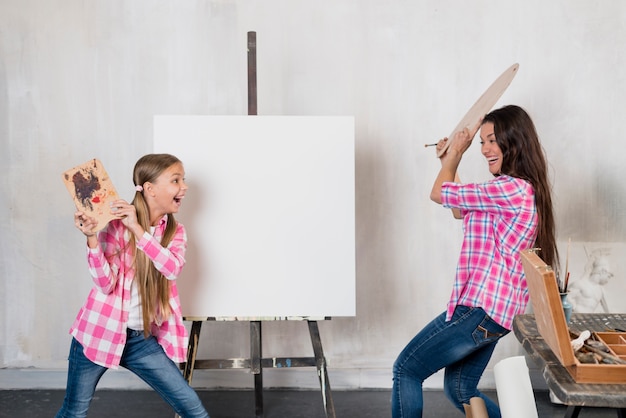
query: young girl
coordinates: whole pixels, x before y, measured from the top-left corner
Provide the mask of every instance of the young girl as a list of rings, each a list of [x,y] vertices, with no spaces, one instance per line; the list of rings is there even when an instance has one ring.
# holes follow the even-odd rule
[[[463,154],[469,147],[478,127],[458,133],[441,159],[442,166],[431,191],[431,199],[447,208],[451,208],[455,216],[463,219],[464,236],[451,297],[446,311],[437,317],[413,338],[400,354],[393,366],[392,417],[421,417],[423,407],[422,384],[425,379],[445,367],[444,386],[446,395],[461,412],[472,397],[481,396],[485,401],[490,418],[501,417],[498,406],[478,391],[477,385],[499,339],[510,332],[514,316],[524,312],[529,298],[519,252],[532,247],[539,247],[544,261],[556,270],[558,266],[553,210],[547,173],[547,163],[532,120],[524,110],[516,106],[507,106],[487,114],[481,122],[481,149],[494,179],[480,184],[461,184],[453,182]],[[439,141],[437,148],[442,149],[447,139]]]
[[[86,417],[98,381],[109,368],[125,367],[146,382],[182,417],[209,417],[195,391],[186,382],[176,363],[186,361],[187,335],[183,322],[175,279],[184,266],[187,241],[185,229],[172,215],[178,211],[187,190],[183,165],[176,157],[168,154],[149,154],[139,159],[135,166],[133,176],[136,192],[131,204],[121,199],[112,204],[111,211],[116,217],[97,236],[94,230],[96,220],[79,211],[74,214],[75,225],[87,238],[87,259],[94,286],[70,330],[73,337],[70,350],[67,386],[64,402],[56,417]]]

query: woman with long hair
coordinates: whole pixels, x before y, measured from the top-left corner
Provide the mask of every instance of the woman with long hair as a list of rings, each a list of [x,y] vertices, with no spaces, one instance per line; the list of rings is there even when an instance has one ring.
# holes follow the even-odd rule
[[[481,393],[477,386],[498,341],[511,330],[513,318],[525,311],[529,298],[527,286],[520,258],[520,250],[538,247],[545,262],[557,269],[558,265],[553,209],[546,159],[533,122],[525,110],[512,105],[489,112],[476,127],[457,133],[440,159],[442,165],[431,191],[431,200],[453,210],[455,217],[462,219],[464,236],[451,295],[446,310],[427,325],[410,341],[397,358],[393,367],[392,413],[393,418],[421,417],[423,408],[422,385],[425,379],[441,369],[445,369],[444,391],[455,407],[462,411],[472,397],[484,398],[490,418],[501,417],[497,404]],[[479,127],[482,153],[494,178],[486,182],[463,184],[455,182],[458,166]],[[447,137],[437,143],[437,150],[443,150]]]

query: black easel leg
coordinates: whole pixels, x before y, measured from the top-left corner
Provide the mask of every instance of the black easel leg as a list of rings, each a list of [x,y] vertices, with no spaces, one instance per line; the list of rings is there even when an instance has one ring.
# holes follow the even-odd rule
[[[200,333],[201,329],[202,321],[193,321],[189,337],[188,346],[187,359],[185,365],[184,363],[183,375],[186,381],[190,384],[192,379],[196,358]],[[177,413],[173,416],[176,418],[181,418]]]
[[[250,321],[250,328],[251,366],[251,371],[254,375],[255,399],[255,418],[263,418],[263,380],[261,358],[262,360],[262,336],[261,321]]]
[[[565,418],[577,418],[582,408],[582,406],[576,405],[568,405],[566,411]]]
[[[193,321],[189,337],[188,346],[187,361],[186,361],[183,374],[188,383],[191,384],[196,358],[200,333],[202,324],[202,321]]]
[[[247,33],[248,63],[248,115],[257,115],[257,78],[256,45],[256,32],[251,31]]]
[[[315,357],[317,370],[320,383],[325,411],[327,418],[335,418],[335,412],[327,370],[326,361],[323,352],[317,321],[313,321],[309,320],[308,323],[310,335]]]
[[[626,418],[626,408],[617,408],[617,417],[620,418]]]

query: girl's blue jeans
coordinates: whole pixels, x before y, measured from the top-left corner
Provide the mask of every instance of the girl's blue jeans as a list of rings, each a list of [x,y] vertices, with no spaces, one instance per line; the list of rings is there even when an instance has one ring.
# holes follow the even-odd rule
[[[127,340],[120,365],[131,371],[151,386],[181,417],[208,418],[208,414],[194,389],[190,387],[177,366],[166,354],[153,336],[144,339],[143,331],[137,331],[128,329]],[[92,399],[99,380],[108,369],[92,362],[83,355],[83,347],[77,340],[73,338],[70,350],[67,386],[63,405],[57,414],[56,418],[65,418],[86,417]]]
[[[450,321],[446,321],[446,313],[444,312],[423,328],[406,346],[395,361],[393,368],[392,418],[415,418],[422,417],[423,403],[422,385],[424,380],[444,367],[444,391],[449,400],[463,413],[463,403],[469,404],[470,398],[478,396],[484,399],[490,418],[501,418],[499,407],[477,389],[478,383],[490,359],[498,340],[509,332],[490,318],[483,309],[463,306],[457,306]]]

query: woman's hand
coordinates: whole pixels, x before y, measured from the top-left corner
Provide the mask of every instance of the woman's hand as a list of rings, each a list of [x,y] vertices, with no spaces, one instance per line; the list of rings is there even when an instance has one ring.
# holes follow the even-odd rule
[[[452,141],[449,141],[448,138],[444,138],[437,143],[437,152],[447,146],[447,148],[444,153],[440,157],[440,161],[443,166],[449,163],[455,166],[454,169],[455,170],[462,157],[463,154],[471,144],[471,138],[468,142],[468,136],[467,129],[456,133],[455,134]]]
[[[439,158],[444,159],[448,155],[454,153],[458,153],[458,155],[462,156],[464,152],[468,149],[482,124],[483,118],[480,118],[478,122],[473,126],[464,128],[464,129],[455,133],[452,141],[448,144],[448,138],[444,138],[437,143],[437,154],[447,145],[447,151]]]
[[[446,137],[444,137],[436,143],[436,152],[438,156],[439,154],[439,153],[445,146],[448,140],[448,138]]]
[[[463,154],[470,146],[475,135],[476,131],[471,134],[469,128],[464,128],[463,130],[455,133],[454,140],[449,146],[449,150],[451,149],[455,150],[461,154]]]

